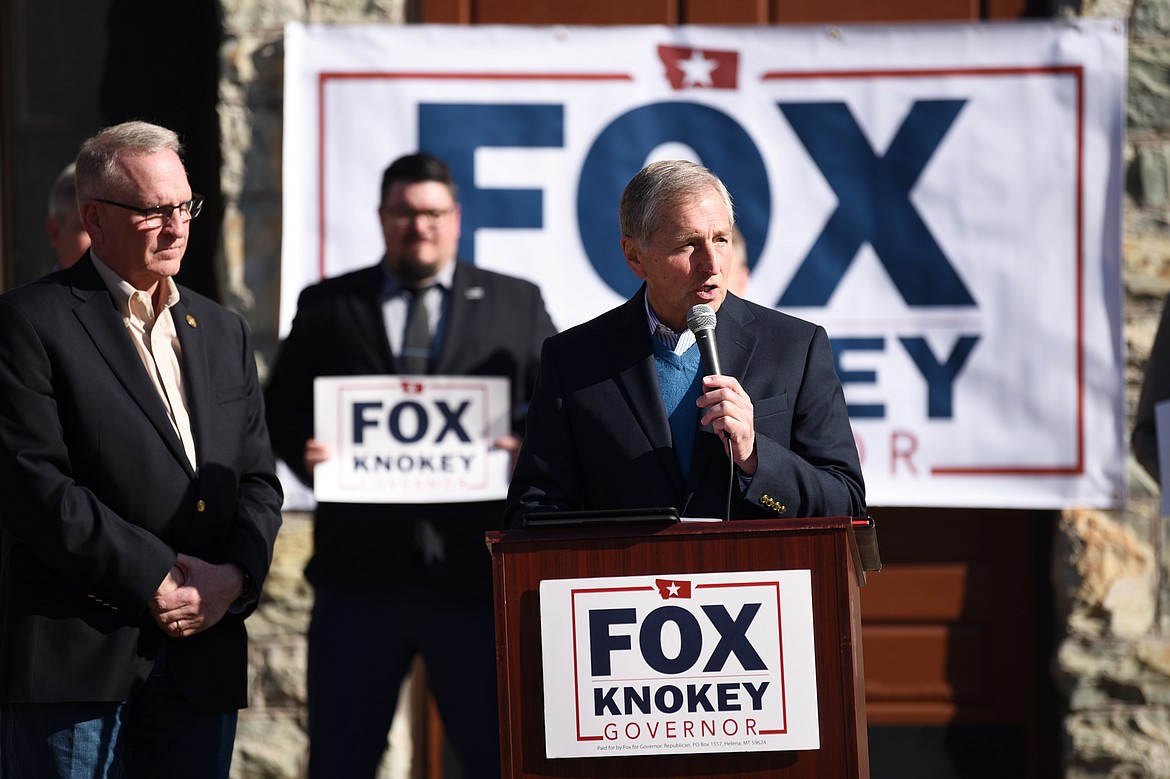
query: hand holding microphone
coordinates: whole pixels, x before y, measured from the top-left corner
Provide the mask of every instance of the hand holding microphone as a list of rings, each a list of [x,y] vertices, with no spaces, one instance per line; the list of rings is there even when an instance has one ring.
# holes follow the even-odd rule
[[[704,366],[703,391],[697,402],[702,414],[700,421],[702,425],[710,425],[715,433],[723,439],[730,457],[744,474],[753,475],[757,466],[757,457],[755,449],[754,412],[751,400],[735,377],[722,375],[715,335],[717,318],[710,306],[700,304],[691,308],[687,316],[688,327],[695,336]]]

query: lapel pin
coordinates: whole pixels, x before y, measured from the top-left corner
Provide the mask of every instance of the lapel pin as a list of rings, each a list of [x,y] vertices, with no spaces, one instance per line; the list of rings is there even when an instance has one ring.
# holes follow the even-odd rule
[[[477,287],[469,287],[465,292],[465,299],[470,300],[474,300],[483,299],[485,295],[485,291],[483,287]]]
[[[186,323],[192,328],[198,328],[197,322],[194,316],[188,313],[185,318]]]

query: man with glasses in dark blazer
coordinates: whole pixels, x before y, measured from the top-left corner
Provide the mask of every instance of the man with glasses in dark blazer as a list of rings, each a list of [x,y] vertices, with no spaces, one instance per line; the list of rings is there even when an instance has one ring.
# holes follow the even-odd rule
[[[400,686],[415,655],[423,657],[429,684],[466,778],[499,776],[499,735],[490,557],[484,542],[484,531],[500,528],[504,501],[393,505],[318,503],[315,516],[314,554],[305,572],[316,593],[309,635],[308,687],[311,777],[373,777],[385,746]],[[509,378],[513,434],[494,442],[511,453],[518,449],[524,414],[536,377],[541,344],[554,329],[538,289],[530,283],[479,268],[456,258],[462,220],[453,177],[444,161],[423,153],[397,159],[384,172],[378,210],[386,253],[377,265],[324,281],[302,291],[291,331],[281,347],[266,390],[270,431],[276,452],[310,485],[314,468],[332,454],[313,434],[313,379],[319,376],[423,374]]]
[[[4,546],[0,566],[0,776],[228,777],[239,709],[247,705],[247,638],[243,620],[254,609],[272,558],[282,499],[267,435],[261,391],[247,327],[239,316],[175,282],[202,199],[189,186],[176,133],[142,121],[105,128],[82,146],[75,166],[81,219],[92,241],[91,249],[73,266],[0,296],[0,521]]]

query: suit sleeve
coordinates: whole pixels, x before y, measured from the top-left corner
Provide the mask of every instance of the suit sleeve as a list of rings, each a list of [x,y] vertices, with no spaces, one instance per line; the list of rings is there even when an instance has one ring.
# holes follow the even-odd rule
[[[535,390],[545,340],[556,333],[555,327],[548,313],[539,289],[532,285],[526,318],[529,337],[523,363],[522,386],[514,388],[513,417],[513,427],[516,434],[523,437],[525,428],[527,412]]]
[[[102,502],[92,489],[77,483],[56,394],[53,366],[41,336],[21,309],[0,297],[0,398],[0,491],[4,499],[0,519],[4,532],[13,536],[47,566],[88,593],[101,593],[102,599],[126,609],[143,610],[175,560],[176,552],[151,532],[126,520]]]
[[[272,449],[307,486],[312,486],[312,474],[305,469],[304,450],[306,442],[313,436],[314,407],[313,402],[313,381],[318,372],[314,359],[317,350],[325,347],[317,341],[315,334],[322,329],[314,326],[312,306],[302,292],[291,330],[279,349],[277,357],[271,369],[264,395],[268,430]]]
[[[245,569],[255,584],[255,595],[240,613],[244,617],[254,609],[272,560],[275,540],[282,521],[281,509],[283,500],[282,489],[276,476],[265,416],[265,407],[247,325],[242,319],[238,319],[241,335],[240,357],[246,382],[246,428],[240,431],[227,431],[226,435],[240,435],[240,452],[238,485],[236,489],[236,512],[222,555],[223,560],[236,563]]]
[[[787,409],[773,408],[774,399],[753,400],[756,412],[756,442],[760,464],[743,497],[754,506],[767,494],[786,503],[785,516],[804,517],[835,516],[862,516],[866,513],[863,477],[847,410],[827,334],[822,327],[817,326],[810,341],[801,382],[795,396],[785,401],[793,404],[790,440],[787,446],[768,436],[768,413],[787,413]]]
[[[581,471],[576,446],[566,414],[564,397],[560,386],[555,341],[546,341],[542,350],[541,365],[527,416],[527,430],[510,486],[505,513],[505,527],[519,527],[528,512],[542,510],[574,510],[582,507]]]
[[[1170,398],[1170,295],[1164,300],[1162,314],[1144,373],[1134,423],[1131,442],[1133,451],[1138,461],[1155,480],[1160,481],[1160,469],[1157,445],[1156,416],[1156,407],[1159,402]]]

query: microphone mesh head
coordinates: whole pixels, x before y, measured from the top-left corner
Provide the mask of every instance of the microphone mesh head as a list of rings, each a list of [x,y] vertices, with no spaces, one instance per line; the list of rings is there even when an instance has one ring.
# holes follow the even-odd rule
[[[715,313],[709,305],[699,304],[692,307],[689,311],[687,317],[688,329],[693,332],[697,332],[701,330],[716,328],[717,319]]]

